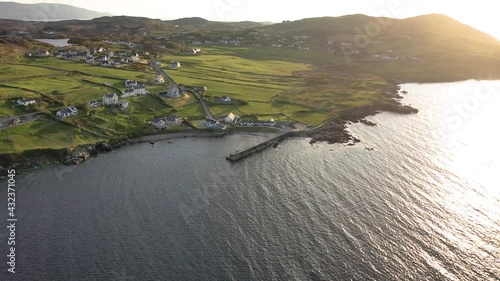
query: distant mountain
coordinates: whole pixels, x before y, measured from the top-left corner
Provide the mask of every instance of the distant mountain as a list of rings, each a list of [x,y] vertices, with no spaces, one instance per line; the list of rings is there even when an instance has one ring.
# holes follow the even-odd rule
[[[12,2],[0,2],[0,19],[12,19],[28,21],[46,21],[63,20],[76,19],[83,20],[112,15],[108,13],[97,12],[64,4],[47,3],[29,4],[23,4]]]
[[[372,17],[360,14],[334,17],[309,18],[297,21],[287,22],[266,26],[264,30],[270,32],[286,32],[290,34],[303,35],[326,38],[330,36],[349,38],[353,39],[357,35],[366,35],[375,40],[382,38],[413,37],[439,39],[437,38],[452,37],[461,38],[489,43],[498,43],[498,40],[492,36],[473,28],[445,15],[437,14],[433,14],[404,19],[382,18]]]

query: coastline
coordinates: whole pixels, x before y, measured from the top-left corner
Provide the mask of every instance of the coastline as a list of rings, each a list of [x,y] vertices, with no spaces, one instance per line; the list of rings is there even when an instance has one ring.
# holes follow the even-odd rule
[[[72,165],[78,165],[86,161],[90,158],[113,151],[122,147],[149,142],[153,144],[160,141],[189,138],[221,138],[231,134],[251,134],[262,135],[260,134],[275,135],[279,134],[268,132],[264,133],[257,131],[230,131],[191,131],[187,130],[183,132],[165,132],[153,135],[148,135],[132,139],[125,139],[107,142],[101,142],[79,146],[75,148],[53,149],[40,149],[27,151],[20,153],[8,153],[0,155],[0,176],[6,175],[8,169],[15,169],[21,172],[59,164]],[[418,113],[418,109],[403,105],[400,100],[404,98],[400,94],[400,85],[394,85],[384,93],[385,99],[374,103],[370,105],[350,109],[333,116],[323,124],[313,129],[293,132],[288,136],[293,137],[311,138],[310,143],[313,144],[317,142],[326,142],[330,144],[342,143],[351,145],[361,142],[351,134],[348,129],[348,124],[360,122],[368,126],[376,126],[376,124],[366,120],[366,117],[375,115],[383,111],[404,114],[409,114]]]
[[[269,133],[246,131],[226,131],[222,132],[214,131],[188,131],[184,132],[179,132],[171,133],[167,132],[154,135],[150,135],[131,139],[126,139],[113,142],[102,142],[80,146],[74,149],[43,149],[32,151],[28,151],[21,153],[12,153],[0,155],[1,163],[10,162],[10,165],[0,166],[0,177],[6,176],[8,169],[15,169],[18,174],[56,165],[78,165],[94,157],[118,150],[121,148],[137,144],[154,143],[164,141],[192,138],[222,138],[226,136],[236,134],[257,135],[273,135],[279,133]]]

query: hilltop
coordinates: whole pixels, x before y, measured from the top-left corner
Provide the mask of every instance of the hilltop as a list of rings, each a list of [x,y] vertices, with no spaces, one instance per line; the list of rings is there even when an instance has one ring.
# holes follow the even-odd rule
[[[48,3],[24,4],[13,2],[0,2],[0,19],[12,19],[30,21],[49,21],[54,20],[77,19],[89,19],[111,15],[108,13],[98,12],[63,4]]]

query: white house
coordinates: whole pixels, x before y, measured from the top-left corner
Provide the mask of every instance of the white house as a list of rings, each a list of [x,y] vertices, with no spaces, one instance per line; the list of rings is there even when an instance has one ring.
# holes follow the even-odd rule
[[[125,82],[125,87],[132,87],[137,86],[137,81],[127,79]]]
[[[154,118],[151,122],[152,125],[158,129],[160,129],[166,126],[166,123],[164,119],[162,118]]]
[[[160,84],[165,82],[165,80],[163,76],[160,75],[155,78],[155,83]]]
[[[123,98],[134,97],[148,94],[145,87],[143,86],[135,86],[130,89],[124,90],[121,96],[121,98]]]
[[[135,94],[138,96],[143,95],[145,95],[149,92],[147,92],[145,87],[142,85],[138,86],[135,86],[131,88],[133,89]]]
[[[180,62],[172,62],[171,64],[170,62],[169,68],[173,69],[177,69],[181,68],[181,66]]]
[[[73,106],[69,106],[68,108],[60,110],[56,113],[56,116],[60,118],[66,118],[71,116],[75,116],[78,114],[78,110]]]
[[[205,121],[206,127],[209,128],[219,128],[220,124],[220,122],[219,121],[215,119],[207,118]]]
[[[17,104],[20,106],[27,106],[36,104],[36,100],[34,99],[28,99],[22,98],[17,100]]]
[[[226,96],[224,96],[220,99],[224,102],[231,102],[232,100],[232,99]]]
[[[235,121],[236,117],[233,113],[231,113],[225,118],[225,122],[228,123],[233,123]]]
[[[130,58],[130,61],[135,62],[139,62],[140,60],[140,58],[138,54],[134,54],[136,55],[132,55]]]
[[[107,94],[103,96],[103,102],[105,106],[114,105],[118,103],[119,99],[118,95],[115,93],[110,93],[112,94]]]

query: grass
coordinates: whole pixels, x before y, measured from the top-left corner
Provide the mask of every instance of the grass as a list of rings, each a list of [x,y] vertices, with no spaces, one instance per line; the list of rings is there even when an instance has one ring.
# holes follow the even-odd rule
[[[335,58],[322,56],[321,52],[308,52],[268,48],[242,48],[214,47],[205,49],[206,53],[198,56],[164,56],[163,64],[179,60],[183,67],[178,70],[166,70],[175,81],[190,86],[207,86],[207,94],[215,97],[226,96],[239,100],[238,104],[232,105],[210,104],[211,111],[218,117],[224,117],[231,113],[251,119],[297,121],[313,126],[319,125],[329,118],[333,113],[371,103],[380,98],[380,93],[388,84],[378,76],[360,74],[358,67],[355,63],[341,70],[333,69],[312,68],[311,64],[320,61],[332,62]],[[79,116],[66,119],[62,122],[42,121],[4,131],[1,145],[4,152],[47,147],[73,147],[96,140],[132,137],[155,133],[149,122],[156,117],[176,115],[193,120],[205,119],[203,108],[193,95],[189,94],[184,98],[174,100],[156,95],[167,90],[166,85],[151,85],[146,87],[153,95],[124,99],[130,103],[127,110],[105,108],[81,110]],[[101,100],[104,94],[125,89],[124,80],[133,79],[143,83],[151,83],[156,76],[147,65],[139,65],[133,69],[122,69],[106,68],[52,58],[20,59],[17,65],[0,65],[1,78],[0,84],[32,90],[64,104],[82,106],[92,100]],[[18,108],[10,106],[4,99],[14,99],[21,96],[43,98],[32,92],[15,90],[0,86],[0,114],[13,115],[21,113]],[[31,136],[37,144],[29,144],[27,140]],[[45,99],[44,106],[50,106],[51,102]],[[115,90],[103,84],[108,81]]]
[[[21,152],[29,150],[49,148],[58,149],[93,143],[98,141],[98,139],[94,137],[81,132],[80,130],[72,126],[60,122],[50,121],[36,121],[24,125],[0,131],[0,153],[4,153]]]
[[[20,107],[13,101],[0,100],[0,118],[5,117],[26,114],[26,113],[22,107]]]
[[[0,86],[0,100],[17,99],[22,97],[27,98],[40,98],[40,96],[32,92],[26,91],[21,91],[17,89],[6,87],[4,87]]]

